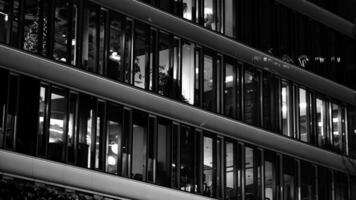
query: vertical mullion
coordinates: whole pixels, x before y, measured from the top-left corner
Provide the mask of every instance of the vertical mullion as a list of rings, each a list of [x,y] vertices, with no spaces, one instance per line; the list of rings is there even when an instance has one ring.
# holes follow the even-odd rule
[[[44,137],[45,146],[44,153],[45,151],[44,155],[47,159],[48,157],[48,148],[49,136],[50,120],[51,106],[52,102],[51,102],[52,84],[48,85],[48,92],[46,94],[46,103],[47,101],[46,110],[46,116],[45,121],[44,123],[46,124],[44,130],[45,128]]]
[[[263,83],[264,73],[263,75],[262,71],[260,71],[258,72],[259,76],[259,94],[258,92],[259,96],[259,103],[260,101],[259,108],[259,114],[258,112],[259,118],[258,116],[259,120],[259,123],[260,127],[264,127],[264,111],[263,107],[264,97],[263,99],[264,92],[263,87]]]

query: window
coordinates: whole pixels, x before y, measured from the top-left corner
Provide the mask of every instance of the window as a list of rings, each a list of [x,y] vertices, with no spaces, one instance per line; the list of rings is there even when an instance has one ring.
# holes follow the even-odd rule
[[[224,73],[225,73],[224,77],[224,114],[232,118],[236,118],[239,119],[240,113],[240,76],[239,78],[240,73],[239,69],[236,65],[232,64],[235,63],[226,59]]]
[[[5,135],[5,148],[10,149],[14,149],[15,147],[15,138],[16,130],[15,128],[18,115],[18,103],[19,99],[18,94],[19,96],[19,90],[20,78],[18,75],[10,73],[8,81],[8,93],[7,106],[6,123],[5,128],[6,126]]]
[[[219,31],[220,31],[218,25],[219,27],[220,22],[220,18],[219,14],[220,10],[220,0],[204,0],[204,7],[203,11],[204,27],[205,27],[212,30]]]
[[[124,58],[124,36],[125,32],[123,28],[123,24],[120,16],[112,14],[110,16],[110,29],[109,50],[108,57],[107,72],[107,76],[112,79],[122,81],[124,80],[124,62],[123,64]]]
[[[282,80],[281,93],[281,99],[282,107],[281,105],[282,119],[282,131],[283,135],[290,137],[293,137],[291,129],[292,128],[291,121],[291,111],[290,98],[291,100],[290,93],[290,86],[287,82],[283,81]]]
[[[3,148],[4,144],[5,136],[6,133],[5,128],[6,123],[5,122],[5,116],[6,108],[8,93],[8,71],[1,69],[0,70],[0,94],[4,94],[0,96],[0,115],[1,113],[0,122],[0,148]]]
[[[187,19],[188,20],[195,21],[196,17],[196,6],[197,0],[182,0],[183,4],[182,6],[183,12],[183,18]]]
[[[347,175],[344,174],[340,172],[335,172],[334,175],[334,180],[335,196],[335,200],[348,200],[348,179]]]
[[[120,158],[121,154],[122,132],[122,112],[120,107],[112,104],[110,103],[111,104],[107,104],[107,110],[106,133],[107,140],[106,159],[106,172],[114,174],[119,174],[119,170],[121,167],[121,160]]]
[[[327,139],[327,131],[326,127],[327,121],[326,117],[327,115],[326,107],[326,103],[324,100],[317,98],[316,101],[316,123],[317,137],[318,145],[322,147],[323,147],[326,145]]]
[[[171,161],[170,159],[171,155],[170,150],[171,152],[171,127],[170,122],[163,119],[159,119],[158,121],[157,134],[157,161],[156,168],[157,172],[156,183],[160,185],[170,187],[170,175]]]
[[[279,156],[272,152],[264,150],[264,159],[265,157],[264,164],[264,191],[265,199],[272,200],[277,200],[279,195],[278,195],[280,183],[279,178]]]
[[[345,112],[343,107],[337,104],[332,104],[332,118],[331,116],[332,124],[332,130],[334,151],[335,150],[339,152],[343,152],[345,143],[345,119],[344,114]]]
[[[260,103],[259,105],[260,100],[259,81],[260,81],[259,72],[249,66],[248,65],[245,69],[244,76],[244,121],[248,123],[249,124],[255,125],[259,125],[259,113]]]
[[[215,190],[216,179],[215,178],[217,174],[216,173],[216,161],[214,149],[214,143],[215,145],[214,139],[206,136],[204,136],[203,143],[203,171],[203,195],[213,197],[216,191]]]
[[[224,188],[225,198],[227,200],[237,199],[237,192],[238,192],[237,188],[237,184],[240,185],[240,176],[238,180],[236,176],[237,172],[236,159],[237,158],[236,145],[232,142],[225,141],[225,164],[224,168],[225,178],[225,184]]]
[[[327,169],[322,167],[318,167],[318,193],[319,199],[328,200],[334,199],[332,197],[332,179],[331,172]]]
[[[46,117],[47,111],[46,113],[48,101],[47,99],[48,93],[48,87],[44,85],[43,84],[40,88],[39,97],[39,103],[38,116],[39,116],[38,120],[38,124],[37,147],[37,155],[41,156],[45,156],[46,154],[46,147],[47,149],[46,142],[46,136],[45,129],[46,131],[46,127],[47,115]]]
[[[279,110],[279,86],[280,82],[279,79],[272,74],[264,71],[263,76],[263,126],[267,129],[278,133],[280,132],[279,121],[279,115],[280,117]]]
[[[139,87],[144,89],[148,89],[149,85],[149,79],[150,73],[148,69],[149,65],[149,57],[148,53],[149,39],[149,31],[147,26],[146,28],[146,25],[140,23],[136,23],[135,26],[135,33],[134,54],[133,74],[134,80],[134,86]]]
[[[195,87],[195,74],[196,74],[200,73],[198,72],[200,71],[195,69],[195,61],[194,56],[195,58],[194,48],[194,44],[186,42],[183,42],[182,47],[182,95],[183,101],[193,105],[195,101],[194,97],[195,91],[194,93]]]
[[[57,161],[64,161],[64,148],[66,129],[67,105],[67,99],[66,92],[63,90],[58,88],[52,87],[50,97],[50,105],[49,124],[48,131],[49,129],[48,152],[48,158]]]
[[[316,193],[316,170],[314,166],[312,164],[302,161],[301,164],[301,176],[300,174],[301,182],[301,199],[310,200],[316,199],[317,194]]]
[[[133,179],[146,181],[146,173],[145,175],[146,167],[146,154],[147,122],[147,116],[145,113],[138,111],[134,111],[133,117],[132,134],[132,171],[131,176]]]
[[[216,109],[216,79],[215,81],[216,75],[216,68],[215,64],[214,59],[213,57],[208,55],[204,55],[204,60],[203,79],[203,108],[211,111],[215,111]]]
[[[248,200],[252,200],[259,199],[261,194],[260,188],[261,182],[261,166],[260,155],[260,151],[255,149],[251,147],[245,147],[245,199]]]
[[[235,3],[237,3],[233,0],[225,0],[224,3],[224,34],[230,37],[234,38],[236,33],[235,30],[235,21],[236,23],[235,12],[236,8]]]
[[[77,125],[77,118],[78,112],[77,114],[78,102],[78,94],[74,93],[70,93],[69,96],[69,112],[68,119],[67,144],[67,162],[74,164],[76,163],[75,158],[75,150],[76,144],[75,146],[76,130],[75,132]],[[41,100],[42,98],[42,86],[41,88]]]
[[[0,43],[4,43],[9,44],[10,38],[10,16],[10,12],[11,8],[10,5],[10,1],[6,0],[0,0]]]
[[[298,91],[299,98],[298,99],[298,112],[299,132],[299,136],[301,141],[310,143],[309,126],[309,117],[308,119],[309,113],[309,106],[308,100],[309,94],[305,89],[299,88]]]
[[[169,35],[165,33],[161,32],[159,34],[159,52],[158,57],[159,55],[158,72],[158,92],[160,95],[169,96],[173,96],[170,94],[172,91],[173,69],[170,62],[171,55],[170,46],[171,46],[170,39]]]
[[[297,184],[298,179],[297,168],[297,161],[292,158],[288,157],[284,157],[283,160],[283,196],[285,200],[293,200],[297,198],[297,188],[298,188]]]
[[[70,2],[69,2],[65,0],[56,0],[55,3],[54,29],[54,31],[53,59],[63,62],[68,62],[70,58],[68,57],[70,56],[69,52],[68,43],[71,43],[72,46],[71,37],[72,36],[69,31],[71,19],[69,13],[71,13],[71,9]]]

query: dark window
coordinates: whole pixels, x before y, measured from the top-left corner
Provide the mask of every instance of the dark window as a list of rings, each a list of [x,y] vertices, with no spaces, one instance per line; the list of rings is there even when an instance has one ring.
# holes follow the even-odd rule
[[[0,148],[3,148],[4,144],[6,130],[5,132],[5,123],[6,125],[5,119],[6,107],[7,103],[8,89],[8,71],[4,70],[0,68],[0,94],[3,94],[1,95],[0,96]]]
[[[125,71],[124,70],[124,37],[125,31],[123,28],[123,24],[121,16],[120,16],[112,14],[110,16],[110,35],[109,48],[108,59],[107,72],[107,76],[112,79],[122,81],[124,80]]]
[[[216,109],[216,72],[215,67],[216,69],[215,61],[214,57],[208,55],[204,55],[204,60],[203,79],[203,108],[211,111],[215,111]]]
[[[19,101],[18,116],[16,125],[17,129],[16,134],[16,151],[22,153],[31,155],[35,155],[36,136],[38,115],[38,107],[39,95],[38,97],[40,85],[38,80],[25,76],[21,76],[19,91]]]
[[[348,179],[347,175],[344,174],[340,172],[335,172],[334,175],[334,180],[335,196],[335,200],[348,200]]]
[[[48,158],[52,160],[59,161],[64,161],[64,146],[66,135],[66,129],[67,107],[67,99],[66,92],[62,89],[52,87],[50,97],[50,105],[49,124],[48,131],[49,129],[48,152]]]
[[[224,114],[230,117],[235,118],[239,118],[240,108],[240,79],[239,74],[240,76],[239,68],[235,65],[233,61],[229,62],[228,60],[225,61],[224,78]]]
[[[79,118],[78,122],[77,157],[77,165],[88,168],[92,168],[94,149],[94,142],[96,122],[95,123],[96,100],[95,98],[87,95],[81,94],[79,98],[79,112],[78,116]]]
[[[263,92],[262,90],[263,96],[263,126],[267,129],[278,133],[280,132],[279,127],[279,83],[280,83],[279,79],[272,74],[264,71],[263,76]]]
[[[230,37],[232,37],[234,38],[236,33],[235,28],[236,20],[235,16],[236,6],[236,2],[233,0],[225,0],[224,3],[224,34]]]
[[[11,149],[15,148],[15,138],[16,131],[15,127],[17,122],[18,110],[18,105],[19,85],[19,76],[14,74],[10,74],[8,81],[8,91],[7,108],[6,123],[5,128],[6,126],[5,137],[5,148]]]
[[[138,111],[134,111],[133,118],[132,139],[132,171],[131,176],[133,179],[140,180],[146,180],[146,173],[145,175],[146,167],[146,151],[147,125],[148,121],[147,120],[147,116],[145,113]]]
[[[129,109],[125,109],[124,107],[123,112],[124,112],[123,123],[123,127],[122,142],[122,146],[121,151],[122,149],[122,155],[121,153],[122,158],[121,175],[125,177],[131,177],[130,166],[131,166],[130,162],[131,162],[130,156],[131,158],[131,152],[130,147],[131,149],[131,142],[130,144],[131,139],[132,127],[132,111]]]
[[[128,20],[125,20],[125,44],[124,50],[124,67],[125,71],[124,76],[124,81],[127,83],[131,83],[131,70],[130,72],[131,66],[131,53],[132,35],[131,37],[132,29],[132,22]]]
[[[10,5],[10,1],[6,0],[0,0],[0,43],[4,43],[9,44],[10,38],[10,20],[11,22],[10,16],[10,12],[11,8]]]
[[[119,171],[122,164],[121,161],[121,156],[122,134],[122,112],[120,107],[112,104],[108,104],[107,109],[106,133],[107,140],[106,167],[106,172],[115,174],[119,174]]]
[[[283,198],[286,200],[292,200],[297,199],[298,187],[298,178],[297,162],[293,158],[285,157],[283,159]]]
[[[261,187],[261,169],[260,152],[259,150],[249,147],[245,147],[245,199],[248,200],[252,200],[259,199],[261,194],[260,185]]]
[[[53,59],[63,62],[68,62],[69,56],[69,52],[68,43],[73,43],[70,38],[71,38],[71,35],[69,31],[70,27],[71,17],[70,19],[71,7],[69,2],[65,0],[56,0],[55,3],[54,25],[54,32]]]
[[[331,172],[327,169],[322,167],[318,167],[318,195],[319,199],[328,200],[334,199],[332,197],[332,179]]]
[[[77,54],[78,38],[78,28],[77,24],[78,20],[78,8],[77,4],[73,3],[72,11],[71,16],[71,33],[70,31],[71,37],[71,59],[70,57],[71,63],[72,65],[76,65],[78,60],[77,58],[78,52]]]
[[[149,34],[148,27],[146,27],[146,25],[140,23],[136,23],[135,26],[134,58],[133,69],[134,85],[141,88],[146,89],[148,89],[149,79],[149,73],[150,73],[148,69],[149,65],[149,57],[148,53],[149,39]]]
[[[280,184],[279,177],[279,156],[278,156],[274,153],[269,151],[265,151],[264,154],[264,159],[265,157],[264,164],[264,191],[265,199],[271,200],[275,200],[278,199],[279,188]]]
[[[301,199],[310,200],[316,199],[316,171],[315,166],[312,165],[312,164],[304,162],[301,162],[301,176],[300,174],[301,182]]]
[[[356,199],[356,178],[355,176],[351,176],[350,179],[350,199]]]
[[[259,118],[260,98],[259,93],[260,95],[259,86],[259,80],[260,82],[259,72],[254,69],[251,67],[247,67],[245,68],[244,77],[244,121],[248,123],[249,124],[255,125],[259,125]]]
[[[158,93],[165,96],[172,96],[171,94],[173,87],[172,89],[173,73],[173,69],[171,65],[171,58],[170,39],[169,35],[164,33],[160,32],[159,37],[159,49],[158,76]]]
[[[156,179],[156,183],[160,185],[170,187],[170,170],[171,166],[170,162],[171,154],[170,149],[171,151],[171,127],[170,122],[163,120],[163,119],[158,121],[157,134],[157,157],[156,172],[157,176]]]

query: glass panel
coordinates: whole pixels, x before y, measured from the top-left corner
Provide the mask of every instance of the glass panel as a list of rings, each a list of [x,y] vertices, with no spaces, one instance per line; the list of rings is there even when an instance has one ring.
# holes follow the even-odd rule
[[[248,124],[258,125],[259,123],[259,73],[253,69],[249,67],[247,68],[246,66],[244,77],[244,96],[245,104],[244,108],[245,120]]]
[[[24,50],[31,51],[29,52],[38,53],[39,43],[40,22],[41,24],[40,15],[40,0],[26,0],[24,6],[24,42],[23,46]]]
[[[159,70],[158,79],[159,77],[158,84],[158,93],[165,96],[169,96],[172,90],[172,81],[173,69],[170,65],[170,56],[171,58],[170,51],[170,40],[169,35],[162,33],[160,33],[159,44]]]
[[[77,18],[78,14],[78,6],[75,4],[73,4],[72,13],[72,19],[71,39],[71,63],[72,65],[76,65],[77,59],[77,41],[78,43],[77,36],[78,29],[77,31],[78,24],[77,26],[78,20]]]
[[[259,195],[260,189],[259,190],[260,180],[260,170],[259,153],[254,149],[249,147],[245,147],[245,199],[248,200],[252,200],[259,199]]]
[[[48,158],[54,160],[59,161],[63,161],[64,157],[64,151],[65,131],[65,127],[67,111],[67,98],[64,91],[59,90],[52,87],[51,97],[50,108],[50,118],[49,133],[48,154]]]
[[[204,79],[203,86],[203,108],[211,111],[215,111],[216,103],[215,97],[216,99],[215,88],[215,79],[213,76],[214,72],[214,68],[213,57],[205,55],[204,58],[204,68],[203,81]]]
[[[267,72],[263,72],[263,121],[263,125],[266,129],[279,133],[280,131],[279,124],[279,115],[280,117],[279,110],[279,92],[280,88],[279,86],[280,82],[279,79],[272,74]]]
[[[204,0],[204,27],[205,27],[209,29],[216,30],[216,15],[214,7],[214,0]]]
[[[318,195],[320,200],[329,200],[333,199],[332,196],[332,178],[329,169],[318,167]]]
[[[180,177],[178,175],[178,166],[179,160],[178,156],[179,152],[178,151],[180,136],[180,132],[179,125],[173,123],[172,126],[172,165],[171,186],[174,188],[178,188],[179,184],[177,183],[180,181],[178,181]]]
[[[54,31],[54,40],[53,59],[57,60],[58,61],[67,62],[68,56],[68,47],[67,43],[70,37],[69,32],[69,20],[68,16],[70,12],[70,3],[65,0],[56,0],[55,6]]]
[[[77,164],[80,166],[90,168],[92,167],[92,155],[94,148],[94,142],[95,130],[93,126],[95,122],[95,117],[94,119],[96,101],[94,98],[81,93],[79,101],[79,118],[78,127],[79,131],[78,135],[77,154]]]
[[[132,131],[132,111],[127,109],[123,109],[124,114],[123,121],[123,131],[124,129],[122,136],[122,149],[121,147],[122,153],[122,162],[121,175],[125,177],[131,177],[131,172],[129,172],[129,157],[130,153],[131,153],[129,148],[130,146],[129,141]]]
[[[335,193],[335,200],[348,200],[348,177],[344,174],[339,172],[335,172],[334,174],[334,178],[335,182],[334,181]]]
[[[182,97],[182,101],[186,102],[190,104],[194,104],[194,80],[195,74],[197,74],[200,72],[196,71],[195,72],[194,62],[195,64],[194,55],[195,55],[194,50],[194,44],[190,43],[183,42],[182,47]]]
[[[284,158],[283,159],[283,196],[285,200],[295,200],[297,197],[297,164],[295,160],[291,158],[286,157]]]
[[[10,36],[10,20],[11,20],[9,15],[10,11],[10,1],[6,0],[0,0],[0,43],[4,43],[9,44]]]
[[[19,24],[20,16],[19,18],[20,12],[20,4],[19,0],[13,0],[13,9],[12,7],[13,14],[12,14],[13,16],[11,20],[12,20],[11,35],[12,35],[10,43],[11,44],[15,47],[17,47],[22,46],[18,43],[20,43],[19,36]]]
[[[228,200],[236,199],[237,197],[236,183],[235,160],[235,153],[234,143],[228,142],[226,142],[225,145],[225,199]]]
[[[78,95],[76,94],[71,93],[69,96],[69,113],[68,117],[69,117],[68,121],[67,142],[67,156],[68,162],[74,164],[75,162],[75,133],[77,121],[76,119],[77,115],[77,109],[78,99]],[[42,92],[42,86],[41,88],[41,94]],[[42,99],[42,94],[41,97]]]
[[[291,133],[291,129],[290,110],[290,88],[288,83],[286,82],[282,82],[281,90],[281,94],[282,108],[281,107],[282,115],[282,131],[283,135],[290,137],[292,137]]]
[[[93,155],[94,163],[94,169],[104,170],[103,163],[103,162],[105,158],[103,158],[103,148],[105,144],[103,143],[104,139],[104,129],[105,125],[104,123],[105,107],[105,103],[101,101],[100,100],[97,104],[97,109],[96,122],[95,127],[96,125],[95,136],[95,142],[93,146],[94,146],[94,157]]]
[[[306,90],[304,89],[299,88],[299,128],[300,140],[306,142],[310,142],[310,137],[308,131],[308,109],[307,104],[308,106],[307,100],[308,98]]]
[[[9,79],[8,93],[7,106],[8,104],[6,120],[5,143],[5,148],[13,149],[15,140],[14,141],[15,131],[16,120],[18,113],[18,108],[17,110],[18,104],[18,93],[19,93],[18,89],[19,85],[19,77],[16,75],[10,74]]]
[[[190,128],[182,126],[181,128],[180,141],[180,189],[189,192],[194,192],[197,190],[197,186],[195,184],[194,168],[195,166],[195,156],[194,158],[195,152],[195,138],[193,133],[190,129]]]
[[[148,33],[147,27],[145,25],[137,23],[135,27],[135,33],[134,64],[134,70],[133,74],[134,78],[134,85],[141,88],[145,89],[146,87],[146,78],[146,74],[149,72],[146,72],[146,66],[148,66],[148,60],[147,51]]]
[[[98,66],[97,73],[101,75],[105,74],[104,73],[104,56],[106,55],[105,50],[106,43],[105,38],[107,33],[106,32],[106,20],[108,13],[106,10],[102,9],[100,11],[100,17],[99,22],[100,20],[99,27],[99,36],[98,34],[99,40],[99,49],[98,51],[99,55],[98,62]]]
[[[350,193],[351,193],[350,195],[350,199],[356,199],[356,178],[355,176],[351,176],[350,179]]]
[[[224,114],[230,117],[235,118],[236,114],[236,98],[237,100],[236,93],[236,76],[235,74],[236,70],[234,66],[233,65],[226,62],[225,63],[225,73],[224,78],[225,76],[224,85]]]
[[[305,162],[301,162],[301,199],[306,200],[312,200],[317,199],[316,196],[316,179],[315,168],[314,166],[310,164]]]
[[[110,19],[110,29],[109,50],[109,55],[107,67],[107,76],[112,79],[122,81],[124,77],[123,60],[124,60],[123,55],[124,45],[123,41],[124,37],[124,31],[122,28],[122,22],[120,17],[111,14]]]
[[[147,115],[144,113],[136,111],[137,112],[134,112],[133,124],[132,149],[132,178],[133,178],[137,180],[145,180],[146,158],[146,143]]]
[[[159,121],[158,123],[157,138],[157,166],[156,168],[157,172],[156,183],[160,185],[170,187],[170,159],[171,139],[170,126],[168,122],[163,121]]]
[[[125,66],[124,81],[127,83],[131,83],[131,75],[130,71],[131,65],[131,53],[132,33],[132,25],[131,21],[126,20],[125,23],[125,40],[124,55],[125,59],[124,60]]]
[[[115,174],[119,174],[119,166],[121,166],[120,155],[121,151],[122,135],[122,112],[120,107],[110,104],[108,104],[107,111],[106,133],[107,137],[107,142],[106,163],[106,172]]]
[[[342,108],[341,106],[336,104],[332,104],[332,125],[333,143],[334,147],[336,151],[342,152],[343,148],[343,132],[342,127],[344,122],[343,111],[342,113]]]
[[[278,166],[279,166],[278,158],[274,153],[267,151],[265,151],[265,162],[264,160],[265,168],[264,175],[265,189],[264,187],[265,195],[265,199],[268,200],[276,200],[279,186]]]
[[[183,0],[183,18],[190,20],[193,20],[194,16],[195,6],[195,0]]]
[[[226,0],[224,1],[225,5],[225,9],[224,12],[225,16],[224,27],[224,31],[225,35],[229,36],[230,37],[235,37],[235,19],[236,21],[235,14],[235,1],[233,0]]]
[[[320,99],[316,99],[316,123],[317,131],[318,145],[320,146],[324,146],[326,143],[326,139],[327,135],[326,130],[326,102]]]
[[[97,38],[99,35],[97,32],[97,20],[98,16],[97,12],[95,8],[88,7],[84,9],[83,31],[83,46],[82,55],[83,53],[82,60],[82,67],[87,70],[91,72],[96,72],[97,60],[98,60],[97,55],[98,50],[97,49],[98,44],[97,43]]]
[[[213,196],[214,192],[214,178],[216,175],[214,168],[213,157],[214,156],[213,149],[213,139],[208,137],[204,137],[203,144],[203,154],[204,158],[203,163],[203,195],[208,196]]]
[[[45,156],[46,142],[44,130],[45,129],[44,124],[45,126],[45,121],[46,107],[47,103],[46,98],[48,91],[47,92],[47,87],[43,86],[40,87],[39,100],[39,112],[38,125],[38,129],[37,150],[38,155],[43,156]]]
[[[5,120],[6,114],[5,116],[6,111],[6,107],[8,95],[8,71],[6,70],[0,69],[0,94],[3,94],[1,95],[0,96],[0,148],[3,148],[4,144],[5,136]]]

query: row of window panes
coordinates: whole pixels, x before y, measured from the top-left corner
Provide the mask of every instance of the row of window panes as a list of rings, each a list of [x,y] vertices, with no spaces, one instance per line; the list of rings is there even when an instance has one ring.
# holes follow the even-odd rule
[[[286,62],[291,63],[351,87],[356,88],[353,78],[356,73],[354,69],[356,65],[356,61],[354,54],[356,51],[356,43],[354,39],[349,38],[306,16],[284,6],[273,0],[267,0],[263,1],[255,0],[176,0],[141,0],[150,4],[188,20],[199,24],[207,28],[224,34],[279,58]],[[338,1],[332,1],[330,9],[336,9],[335,4],[340,5],[355,4],[348,1],[346,2],[334,3]],[[353,9],[342,9],[344,15],[354,15]],[[341,66],[354,66],[348,69],[342,68]],[[324,4],[318,0],[313,0],[313,2]]]
[[[307,90],[292,86],[269,73],[258,70],[254,67],[244,64],[188,41],[140,22],[131,20],[120,14],[104,9],[99,6],[89,2],[85,2],[83,10],[79,15],[79,2],[66,0],[46,1],[24,0],[24,26],[13,26],[17,31],[24,30],[23,48],[28,51],[52,58],[58,61],[77,66],[84,70],[94,73],[178,100],[257,126],[298,139],[302,141],[346,153],[345,106],[328,101],[322,98],[316,98]],[[50,15],[50,9],[54,9],[54,16]],[[81,17],[81,27],[77,24]],[[14,5],[20,1],[13,0]],[[15,33],[8,35],[15,37]]]
[[[348,200],[348,176],[342,173],[334,171],[283,155],[259,148],[191,126],[173,121],[91,96],[37,80],[21,75],[14,74],[1,70],[2,79],[8,77],[9,88],[2,87],[2,99],[7,99],[7,104],[2,100],[2,107],[6,109],[1,130],[0,139],[0,147],[6,149],[44,158],[134,179],[220,199],[243,199],[261,199],[262,195],[266,199],[278,199],[282,196],[286,199],[315,199],[317,194],[322,199],[327,199],[334,195],[336,199]]]

